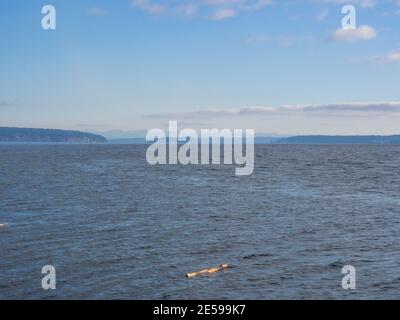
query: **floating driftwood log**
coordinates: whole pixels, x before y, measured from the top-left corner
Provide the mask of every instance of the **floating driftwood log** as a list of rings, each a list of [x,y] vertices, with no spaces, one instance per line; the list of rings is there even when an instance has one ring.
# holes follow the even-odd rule
[[[228,264],[221,264],[220,266],[212,268],[206,269],[196,272],[194,272],[186,274],[186,278],[190,278],[202,275],[210,274],[214,274],[230,267]]]

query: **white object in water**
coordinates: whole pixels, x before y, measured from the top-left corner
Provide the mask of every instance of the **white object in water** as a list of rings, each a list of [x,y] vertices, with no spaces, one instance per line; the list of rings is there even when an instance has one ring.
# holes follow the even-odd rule
[[[6,227],[6,225],[4,224],[0,224],[0,229]]]
[[[186,274],[187,279],[188,278],[192,278],[196,276],[207,274],[213,274],[221,271],[226,269],[230,267],[229,265],[224,263],[225,264],[221,264],[220,266],[208,269],[204,269],[204,270],[198,272],[194,272]]]

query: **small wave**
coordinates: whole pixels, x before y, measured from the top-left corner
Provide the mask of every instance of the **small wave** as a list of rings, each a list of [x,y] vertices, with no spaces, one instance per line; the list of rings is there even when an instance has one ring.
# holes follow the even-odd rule
[[[333,262],[325,266],[325,268],[330,269],[335,269],[343,267],[346,264],[342,261],[338,260]]]
[[[247,255],[241,258],[244,259],[253,259],[261,257],[268,257],[272,256],[272,254],[266,253],[262,253],[258,254],[253,254]]]

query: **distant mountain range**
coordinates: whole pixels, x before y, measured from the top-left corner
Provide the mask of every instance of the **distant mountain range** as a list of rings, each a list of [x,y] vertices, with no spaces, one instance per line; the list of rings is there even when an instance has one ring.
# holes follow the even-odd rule
[[[77,131],[72,131],[52,129],[43,129],[21,128],[16,128],[0,127],[0,142],[46,142],[53,143],[51,142],[66,143],[103,143],[107,141],[103,136],[95,134]]]
[[[103,135],[78,131],[51,129],[14,128],[0,127],[0,142],[41,142],[82,143],[103,143],[107,142],[113,144],[148,144],[145,140],[143,132],[135,132],[135,136],[129,138],[111,139],[107,140]],[[382,136],[375,135],[361,136],[343,136],[313,135],[303,136],[281,137],[273,137],[258,135],[255,138],[255,144],[400,144],[400,135]]]
[[[382,136],[377,136],[373,135],[367,136],[335,136],[317,135],[315,136],[297,136],[284,138],[275,140],[273,143],[278,144],[400,144],[400,135]]]
[[[336,136],[318,135],[313,136],[307,136],[279,137],[255,136],[255,144],[400,144],[400,135],[384,136]],[[145,138],[140,138],[136,137],[129,139],[110,139],[108,143],[119,144],[146,144]]]

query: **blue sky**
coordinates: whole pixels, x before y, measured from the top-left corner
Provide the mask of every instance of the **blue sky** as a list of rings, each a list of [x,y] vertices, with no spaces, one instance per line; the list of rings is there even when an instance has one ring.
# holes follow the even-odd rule
[[[90,1],[66,0],[32,1],[15,0],[0,2],[0,37],[2,45],[0,56],[0,126],[45,127],[95,131],[122,130],[142,130],[168,126],[168,120],[177,120],[184,126],[198,128],[208,127],[253,128],[260,132],[283,134],[381,134],[400,133],[400,1],[394,0],[304,0],[300,1],[256,0],[178,0],[171,1],[147,0]],[[342,6],[353,3],[357,10],[357,29],[346,33],[341,32]],[[53,4],[57,11],[57,29],[45,31],[41,27],[42,5]]]

